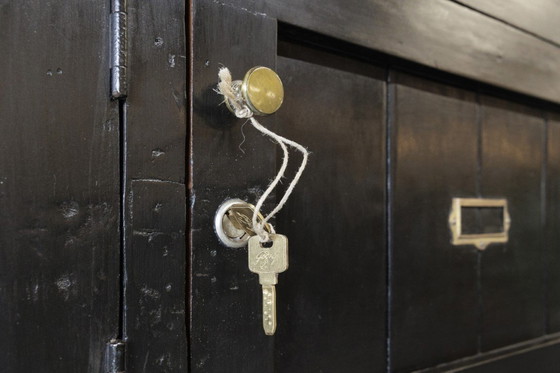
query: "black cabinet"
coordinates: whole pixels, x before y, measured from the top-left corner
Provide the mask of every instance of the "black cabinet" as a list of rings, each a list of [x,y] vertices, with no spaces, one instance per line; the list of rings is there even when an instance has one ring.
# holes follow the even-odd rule
[[[0,372],[113,372],[112,364],[128,372],[444,372],[557,372],[560,347],[560,69],[560,51],[555,35],[557,6],[548,0],[499,6],[473,1],[426,0],[421,2],[338,0],[235,0],[59,2],[0,2],[0,334]],[[262,332],[261,291],[257,276],[248,270],[246,248],[224,248],[214,233],[214,213],[225,200],[236,197],[255,204],[281,165],[279,148],[229,112],[215,91],[220,66],[228,66],[236,80],[257,65],[273,68],[284,81],[285,101],[279,113],[258,119],[267,127],[306,146],[311,152],[307,169],[286,205],[272,223],[290,242],[290,269],[280,275],[277,288],[278,330],[272,338]],[[471,245],[452,245],[449,220],[453,197],[507,199],[511,223],[508,243],[491,244],[483,251]],[[120,98],[110,97],[114,45],[129,88]],[[287,186],[284,182],[264,205],[268,212]],[[287,175],[294,175],[299,158],[294,153]],[[124,343],[122,358],[107,345]],[[481,225],[481,215],[474,214],[473,223]]]

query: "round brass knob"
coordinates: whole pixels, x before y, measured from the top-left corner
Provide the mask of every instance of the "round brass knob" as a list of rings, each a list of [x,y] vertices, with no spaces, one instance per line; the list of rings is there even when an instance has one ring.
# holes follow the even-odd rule
[[[231,112],[236,114],[235,108],[241,106],[245,105],[256,115],[268,115],[276,112],[282,105],[284,98],[284,87],[281,80],[275,72],[267,67],[257,66],[249,70],[242,81],[237,79],[231,83],[231,87],[235,95],[235,103],[230,102],[230,100],[226,99],[226,105]]]
[[[267,115],[272,114],[278,110],[282,104],[284,95],[284,91],[282,82],[278,75],[271,69],[266,67],[258,66],[249,70],[245,76],[241,86],[241,93],[248,107],[252,110],[254,114],[261,115]]]
[[[228,109],[233,113],[241,117],[246,117],[247,112],[241,111],[244,107],[250,110],[253,115],[267,115],[272,114],[278,110],[282,104],[284,95],[283,85],[281,80],[277,74],[270,68],[260,66],[256,66],[249,70],[246,74],[243,80],[235,80],[230,83],[233,95],[224,95],[226,98],[225,102]]]

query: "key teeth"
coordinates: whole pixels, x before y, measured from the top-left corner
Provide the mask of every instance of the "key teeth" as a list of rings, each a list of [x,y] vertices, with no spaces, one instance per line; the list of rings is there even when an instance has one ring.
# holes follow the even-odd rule
[[[275,290],[274,286],[266,285],[262,287],[263,303],[263,328],[266,335],[270,336],[274,335],[276,328],[276,313],[275,294]]]

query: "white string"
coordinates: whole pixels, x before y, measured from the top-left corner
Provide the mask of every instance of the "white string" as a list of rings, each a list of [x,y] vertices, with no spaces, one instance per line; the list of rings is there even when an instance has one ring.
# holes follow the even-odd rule
[[[281,136],[263,126],[253,117],[253,113],[243,100],[240,93],[236,90],[235,85],[239,86],[239,82],[232,81],[231,73],[227,67],[221,67],[218,75],[220,80],[216,92],[224,96],[224,98],[235,111],[235,115],[239,118],[248,118],[255,129],[276,141],[281,147],[283,151],[283,157],[282,164],[276,176],[259,199],[255,207],[252,218],[253,229],[259,236],[261,242],[266,242],[270,240],[268,234],[264,228],[265,224],[280,211],[285,204],[299,180],[307,164],[308,158],[308,153],[307,149],[298,143]],[[282,198],[276,206],[264,219],[262,223],[258,223],[258,215],[266,199],[283,177],[288,165],[289,153],[286,144],[296,149],[303,154],[303,158],[300,166],[285,192]]]

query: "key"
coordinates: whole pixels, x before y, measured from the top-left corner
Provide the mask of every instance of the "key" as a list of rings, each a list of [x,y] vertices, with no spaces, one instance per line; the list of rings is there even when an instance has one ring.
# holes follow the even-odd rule
[[[261,244],[258,236],[251,237],[248,242],[248,261],[250,271],[259,274],[259,281],[262,286],[263,306],[263,328],[266,335],[274,335],[277,326],[276,315],[276,297],[275,286],[278,281],[278,273],[284,272],[288,267],[288,241],[286,236],[278,234],[269,234],[272,244],[269,248]]]
[[[254,206],[248,203],[242,203],[233,205],[227,212],[227,215],[235,228],[245,231],[250,237],[256,235],[256,231],[255,233],[252,226],[252,218],[254,210]],[[273,233],[273,229],[271,225],[267,223],[264,223],[263,228],[269,233]],[[261,215],[263,214],[258,213],[258,222],[263,223],[265,218]]]

